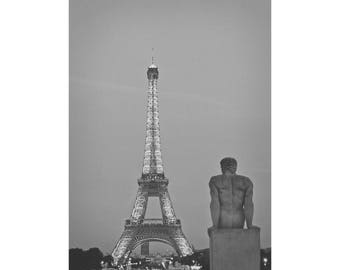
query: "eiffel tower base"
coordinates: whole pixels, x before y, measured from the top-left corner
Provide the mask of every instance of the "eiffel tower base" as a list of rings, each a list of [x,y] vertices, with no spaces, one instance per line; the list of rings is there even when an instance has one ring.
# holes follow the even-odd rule
[[[146,223],[139,225],[125,225],[124,232],[117,243],[114,253],[113,251],[114,264],[120,264],[124,263],[134,249],[144,243],[153,241],[157,242],[161,242],[170,245],[179,255],[184,256],[192,254],[193,252],[191,247],[184,235],[182,231],[181,226],[178,219],[178,224],[168,225],[163,224],[159,223],[154,223],[157,220],[151,220],[145,219],[144,222]],[[161,218],[159,221],[162,222]],[[152,223],[147,223],[151,221]]]
[[[134,249],[146,242],[161,242],[169,245],[174,248],[178,254],[182,256],[191,255],[193,252],[193,248],[187,240],[182,230],[180,220],[176,218],[175,214],[167,187],[168,183],[168,179],[162,177],[162,178],[155,180],[138,179],[139,187],[131,217],[125,221],[125,225],[124,230],[120,238],[117,242],[113,251],[112,255],[115,265],[124,263]],[[162,214],[162,218],[158,219],[144,219],[149,197],[158,197],[160,201],[160,206]]]

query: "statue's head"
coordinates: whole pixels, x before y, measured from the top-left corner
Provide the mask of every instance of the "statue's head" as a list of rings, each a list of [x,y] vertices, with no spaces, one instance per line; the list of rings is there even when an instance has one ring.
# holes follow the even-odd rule
[[[223,174],[228,171],[234,174],[236,173],[237,167],[237,163],[236,159],[229,157],[225,157],[227,158],[223,158],[220,162],[221,169]]]

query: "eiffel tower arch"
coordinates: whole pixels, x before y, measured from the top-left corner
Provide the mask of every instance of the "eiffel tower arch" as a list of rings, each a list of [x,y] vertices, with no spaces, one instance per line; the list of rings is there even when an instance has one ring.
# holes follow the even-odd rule
[[[125,221],[124,231],[116,243],[112,255],[115,264],[123,263],[134,249],[144,243],[155,241],[167,244],[174,248],[179,255],[185,256],[193,253],[193,248],[186,238],[182,230],[180,221],[176,216],[168,190],[168,186],[169,180],[165,177],[164,172],[161,154],[160,141],[160,134],[157,83],[159,74],[157,66],[152,61],[152,65],[149,66],[147,71],[148,85],[148,97],[147,110],[146,133],[144,156],[142,175],[138,181],[138,189],[133,209],[130,218]],[[149,197],[158,197],[159,199],[162,216],[160,219],[145,219],[145,215]]]

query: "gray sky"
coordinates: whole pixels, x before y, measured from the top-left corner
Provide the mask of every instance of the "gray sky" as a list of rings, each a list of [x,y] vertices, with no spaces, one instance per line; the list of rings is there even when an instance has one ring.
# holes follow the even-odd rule
[[[170,179],[169,190],[177,217],[181,219],[184,233],[197,249],[209,247],[207,229],[211,224],[209,208],[210,199],[208,183],[211,176],[220,173],[219,160],[226,156],[234,156],[239,162],[238,173],[249,176],[254,183],[255,224],[261,227],[261,247],[270,247],[271,206],[270,155],[270,0],[158,1],[70,0],[70,246],[83,248],[98,247],[104,252],[111,252],[115,242],[122,233],[124,220],[130,216],[137,189],[137,179],[141,176],[145,134],[147,87],[146,69],[151,61],[151,48],[155,48],[155,56],[160,74],[158,85],[159,95],[162,152],[165,174]],[[147,217],[160,217],[159,204],[151,199],[147,213]]]

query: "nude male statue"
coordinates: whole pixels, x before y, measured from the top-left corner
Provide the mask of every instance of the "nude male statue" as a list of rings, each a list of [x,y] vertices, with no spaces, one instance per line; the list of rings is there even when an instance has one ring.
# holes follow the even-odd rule
[[[211,212],[211,216],[213,223],[213,227],[218,228],[244,228],[245,220],[248,228],[252,227],[252,224],[254,208],[252,199],[253,193],[253,185],[250,179],[244,176],[238,175],[236,174],[237,166],[237,161],[233,158],[223,158],[220,163],[222,172],[223,174],[211,177],[209,184],[211,197],[211,202],[210,206]]]

